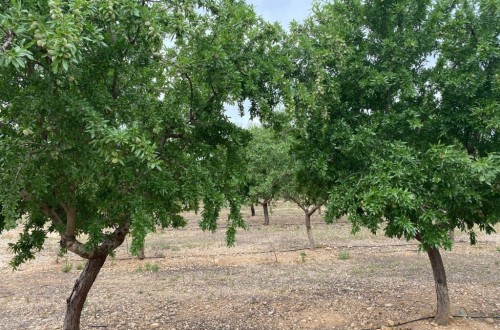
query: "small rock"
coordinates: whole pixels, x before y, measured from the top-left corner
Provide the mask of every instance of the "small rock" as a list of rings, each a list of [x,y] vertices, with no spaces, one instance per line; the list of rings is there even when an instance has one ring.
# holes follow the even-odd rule
[[[152,323],[151,325],[150,323],[150,328],[159,328],[160,324],[158,323]]]
[[[485,321],[486,323],[493,324],[495,322],[493,318],[486,318]]]
[[[374,309],[374,307],[369,307],[368,306],[367,311],[373,311]]]
[[[394,305],[392,304],[388,303],[383,306],[387,307],[391,307]]]
[[[302,318],[301,323],[307,323],[307,320],[303,319]]]
[[[380,330],[391,330],[393,329],[389,327],[384,325],[384,326],[381,327]]]
[[[394,327],[395,323],[393,320],[389,320],[388,319],[387,324],[392,327],[393,325]]]
[[[431,324],[432,326],[437,327],[438,325],[438,324],[434,322],[430,322],[430,326]]]

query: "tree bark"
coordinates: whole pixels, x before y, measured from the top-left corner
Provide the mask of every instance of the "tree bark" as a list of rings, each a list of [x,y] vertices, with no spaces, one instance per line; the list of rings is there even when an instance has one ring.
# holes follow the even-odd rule
[[[251,215],[252,217],[256,215],[255,207],[252,203],[251,205]]]
[[[315,244],[312,233],[311,222],[311,213],[307,212],[305,212],[305,224],[307,232],[309,243],[311,250],[315,250]]]
[[[143,246],[138,252],[137,257],[140,260],[144,260],[145,258],[145,250]]]
[[[80,319],[82,311],[87,295],[106,260],[107,255],[102,256],[104,257],[88,260],[86,265],[76,282],[70,296],[67,300],[67,308],[63,328],[65,330],[80,330]]]
[[[263,225],[268,226],[270,222],[269,219],[268,202],[266,201],[262,203],[263,207],[264,217],[264,221]]]
[[[447,325],[449,321],[450,309],[450,304],[447,283],[444,265],[440,254],[439,250],[435,248],[432,248],[427,251],[432,267],[435,284],[437,300],[437,310],[435,320],[437,324],[442,325]]]

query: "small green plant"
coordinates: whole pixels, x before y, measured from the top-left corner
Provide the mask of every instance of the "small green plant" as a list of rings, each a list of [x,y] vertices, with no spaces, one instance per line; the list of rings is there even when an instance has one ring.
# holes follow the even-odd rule
[[[75,268],[78,270],[83,270],[84,266],[84,264],[85,263],[81,262],[77,264]]]
[[[152,270],[152,266],[148,261],[145,265],[145,269],[146,271],[150,271]]]
[[[62,268],[62,272],[67,273],[68,273],[72,270],[73,266],[72,263],[67,263],[69,262],[65,263],[63,267]]]
[[[338,257],[341,260],[346,260],[350,258],[349,253],[346,251],[340,251]]]
[[[136,267],[135,272],[140,273],[144,272],[143,271],[143,270],[142,266],[137,266],[137,269]]]
[[[305,251],[301,251],[299,255],[300,255],[300,259],[301,263],[305,263],[306,252]]]
[[[159,267],[156,263],[154,264],[153,264],[151,268],[152,272],[158,272],[159,268]]]
[[[497,252],[500,252],[500,246],[497,246],[496,249]]]

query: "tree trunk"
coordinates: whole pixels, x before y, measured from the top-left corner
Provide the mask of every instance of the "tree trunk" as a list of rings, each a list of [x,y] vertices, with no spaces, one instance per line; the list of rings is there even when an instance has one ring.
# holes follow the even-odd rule
[[[311,215],[309,212],[305,212],[305,222],[307,233],[308,238],[311,250],[315,250],[315,245],[312,233],[311,222]]]
[[[145,258],[145,251],[143,246],[138,252],[137,257],[140,260],[144,260]]]
[[[449,236],[451,241],[454,242],[455,237],[455,233],[453,229],[450,229],[449,232]]]
[[[87,296],[95,280],[106,260],[107,256],[106,254],[105,256],[101,258],[88,260],[86,265],[76,282],[70,296],[67,300],[67,308],[63,328],[65,330],[80,330],[80,319],[83,307]]]
[[[437,324],[442,325],[447,325],[449,321],[450,308],[450,304],[448,291],[445,271],[444,266],[439,250],[435,248],[432,248],[427,251],[430,260],[433,272],[435,282],[437,301],[437,310],[435,320]]]
[[[266,226],[270,224],[269,217],[268,206],[268,202],[265,202],[261,205],[263,205],[264,219],[264,223],[262,224]]]
[[[251,215],[252,217],[256,215],[255,207],[252,203],[251,205]]]

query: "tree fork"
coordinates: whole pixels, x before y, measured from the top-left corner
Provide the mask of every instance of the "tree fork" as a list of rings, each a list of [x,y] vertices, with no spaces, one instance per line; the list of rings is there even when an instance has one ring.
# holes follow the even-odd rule
[[[93,284],[106,260],[107,254],[102,257],[88,260],[85,267],[76,281],[72,291],[67,301],[67,308],[63,328],[65,330],[80,330],[80,319],[83,307],[89,292]]]

